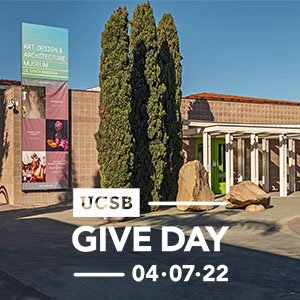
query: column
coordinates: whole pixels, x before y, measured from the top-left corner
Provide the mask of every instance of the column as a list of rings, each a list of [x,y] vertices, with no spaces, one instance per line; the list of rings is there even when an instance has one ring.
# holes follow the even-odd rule
[[[280,156],[279,158],[280,164],[279,162],[280,176],[279,180],[280,182],[280,197],[288,196],[287,195],[287,162],[286,164],[287,156],[287,140],[286,135],[282,134],[280,134],[279,137],[279,152]]]
[[[296,190],[296,172],[295,174],[296,168],[296,164],[295,145],[295,140],[289,138],[288,143],[289,157],[288,161],[289,167],[289,192],[295,192]]]
[[[238,143],[237,141],[238,146],[237,147],[238,155],[237,160],[238,158],[238,182],[240,182],[244,181],[245,177],[245,140],[241,138],[238,138]]]
[[[211,136],[209,133],[205,132],[203,132],[203,165],[207,171],[208,173],[209,184],[211,188]]]
[[[269,140],[265,138],[263,138],[262,141],[262,181],[263,187],[265,192],[269,192]]]
[[[258,149],[258,136],[255,134],[251,134],[250,138],[251,152],[251,181],[256,184],[258,185],[259,183],[259,168]]]
[[[233,138],[232,134],[227,133],[225,136],[225,146],[226,154],[225,152],[226,177],[226,192],[227,194],[230,190],[230,186],[234,185],[233,184]]]

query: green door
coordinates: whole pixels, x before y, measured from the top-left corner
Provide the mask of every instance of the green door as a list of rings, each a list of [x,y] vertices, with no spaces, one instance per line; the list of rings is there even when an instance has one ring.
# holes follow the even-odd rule
[[[225,194],[226,192],[226,179],[225,158],[225,139],[221,138],[214,138],[216,139],[212,139],[212,157],[211,161],[212,179],[212,190],[213,190],[215,194]]]
[[[224,194],[226,193],[225,158],[225,139],[221,138],[211,138],[211,147],[212,151],[211,156],[211,173],[212,189],[215,194]],[[196,144],[196,158],[203,163],[203,144],[202,139],[197,139]]]

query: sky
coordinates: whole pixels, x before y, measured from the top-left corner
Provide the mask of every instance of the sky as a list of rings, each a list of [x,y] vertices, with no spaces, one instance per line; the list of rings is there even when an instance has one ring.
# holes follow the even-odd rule
[[[180,48],[182,57],[183,73],[182,91],[185,96],[190,94],[204,92],[219,93],[275,99],[283,99],[300,101],[300,1],[232,1],[172,1],[151,1],[157,24],[164,13],[171,13],[174,17],[180,40]],[[0,34],[1,38],[0,49],[0,78],[20,80],[21,26],[22,22],[69,28],[69,87],[73,89],[84,89],[98,85],[99,64],[101,51],[100,44],[100,37],[106,22],[114,10],[119,6],[127,6],[131,18],[136,4],[143,2],[127,1],[32,1],[0,1]]]

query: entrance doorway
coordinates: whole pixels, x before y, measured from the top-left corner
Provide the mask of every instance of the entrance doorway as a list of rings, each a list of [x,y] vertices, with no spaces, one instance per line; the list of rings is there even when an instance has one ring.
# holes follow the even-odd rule
[[[211,141],[211,179],[212,189],[215,194],[226,194],[226,179],[225,150],[225,138],[212,138]],[[203,164],[203,139],[197,139],[196,144],[196,158]]]

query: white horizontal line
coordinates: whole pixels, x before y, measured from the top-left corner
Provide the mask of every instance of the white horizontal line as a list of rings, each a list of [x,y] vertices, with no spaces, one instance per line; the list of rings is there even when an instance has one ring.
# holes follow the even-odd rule
[[[92,273],[94,272],[90,273],[78,272],[73,274],[74,277],[125,277],[125,273],[119,272],[121,273],[104,273],[106,272],[98,273]]]
[[[147,203],[151,206],[172,206],[189,205],[196,206],[194,205],[201,206],[226,206],[227,204],[226,202],[218,201],[178,201],[165,201],[161,202],[149,202]]]

